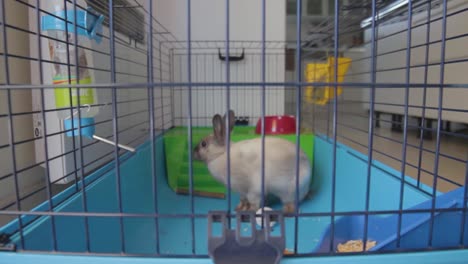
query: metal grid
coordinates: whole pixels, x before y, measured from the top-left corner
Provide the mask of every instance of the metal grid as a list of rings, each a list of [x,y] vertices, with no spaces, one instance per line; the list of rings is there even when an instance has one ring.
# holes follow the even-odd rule
[[[8,150],[13,167],[2,170],[0,179],[10,188],[12,178],[15,186],[15,200],[2,203],[2,210],[20,209],[23,202],[29,210],[42,202],[38,199],[44,192],[52,204],[52,196],[72,184],[81,192],[83,188],[79,187],[84,176],[90,174],[125,151],[118,148],[110,148],[95,140],[88,140],[78,137],[72,137],[71,148],[50,156],[47,145],[43,143],[45,158],[37,162],[28,161],[25,165],[17,166],[15,160],[20,159],[17,155],[25,155],[22,146],[30,147],[39,141],[61,136],[73,130],[51,131],[43,126],[44,135],[30,135],[17,138],[18,132],[15,132],[15,122],[25,118],[30,118],[36,114],[40,114],[43,120],[52,119],[60,111],[77,109],[74,105],[68,108],[45,107],[43,72],[44,65],[54,64],[53,61],[43,59],[41,49],[42,41],[51,39],[58,42],[64,42],[40,32],[41,16],[48,15],[64,20],[54,15],[51,10],[42,9],[39,1],[2,1],[3,18],[6,18],[6,23],[2,23],[2,39],[3,43],[2,56],[5,67],[2,86],[22,84],[22,80],[10,78],[10,69],[25,61],[31,64],[32,72],[36,72],[37,79],[30,82],[38,89],[28,89],[30,93],[40,93],[40,104],[27,111],[18,110],[19,106],[11,101],[14,96],[20,96],[21,91],[13,89],[2,89],[2,104],[9,107],[0,114],[0,118],[8,125],[10,133],[9,141],[1,143],[0,148],[4,155]],[[123,89],[118,91],[105,83],[126,83],[131,86],[131,82],[147,83],[149,77],[152,82],[169,82],[171,65],[168,52],[170,45],[162,43],[176,39],[166,29],[153,18],[150,23],[145,20],[138,22],[152,28],[152,39],[147,42],[154,48],[148,49],[130,37],[114,32],[111,27],[106,34],[101,35],[104,45],[97,47],[86,47],[76,43],[65,43],[88,51],[106,61],[103,67],[89,67],[89,69],[102,74],[103,87],[99,103],[90,105],[101,109],[100,117],[95,124],[96,129],[104,138],[124,144],[136,146],[147,140],[151,127],[157,133],[172,126],[171,119],[170,93],[160,88],[151,90],[151,94],[156,94],[153,105],[149,107],[147,85],[136,87],[134,96],[124,95],[130,91]],[[20,175],[37,173],[40,166],[48,168],[48,164],[63,158],[73,161],[70,169],[55,181],[39,182],[30,188],[23,188],[18,183]],[[37,21],[37,28],[19,24],[5,12],[7,4],[11,9],[22,10],[23,14],[31,13],[36,14],[31,19]],[[24,38],[24,34],[35,39],[35,47],[31,51],[14,49],[10,52],[7,39],[19,36]],[[77,1],[63,1],[76,10],[87,10]],[[73,176],[73,181],[61,186],[55,183]],[[140,3],[133,1],[141,13],[149,12]],[[79,74],[76,65],[68,64],[68,71]],[[116,54],[116,51],[125,51],[133,55]],[[149,54],[154,54],[151,61],[145,61]],[[149,121],[150,113],[154,121],[151,125]],[[62,201],[53,203],[54,207],[59,206]],[[87,153],[97,153],[88,158]],[[86,192],[83,192],[83,199],[86,200]],[[30,94],[24,100],[31,100]],[[78,54],[68,54],[69,58]],[[23,102],[19,104],[28,104],[33,102]],[[154,69],[147,73],[147,69]],[[150,107],[155,110],[149,112]],[[119,70],[119,65],[124,67]]]
[[[371,64],[384,64],[389,57],[403,55],[405,60],[395,64],[391,67],[360,68],[347,74],[348,80],[353,81],[357,79],[368,78],[372,81],[375,76],[395,72],[403,73],[407,83],[396,84],[393,80],[387,85],[379,88],[393,88],[405,91],[395,102],[390,102],[372,99],[372,93],[382,93],[386,90],[375,90],[358,87],[349,86],[350,94],[363,89],[368,98],[339,98],[339,104],[343,108],[336,113],[343,117],[337,121],[338,126],[348,133],[338,133],[338,137],[364,153],[372,152],[381,160],[393,162],[395,169],[402,170],[412,170],[411,176],[417,179],[418,188],[423,174],[427,176],[424,182],[431,186],[434,177],[445,183],[444,192],[464,185],[464,179],[459,177],[455,179],[450,173],[441,174],[433,169],[422,165],[423,155],[429,155],[433,158],[437,157],[454,166],[466,167],[466,152],[454,153],[447,149],[440,151],[440,139],[444,140],[449,139],[465,144],[467,136],[463,127],[453,130],[445,126],[446,122],[451,123],[447,116],[455,112],[466,113],[466,109],[450,107],[448,102],[429,105],[429,90],[439,88],[441,84],[445,90],[457,87],[463,88],[464,84],[448,84],[443,81],[443,65],[462,65],[466,62],[465,55],[460,54],[458,58],[450,58],[440,59],[444,53],[435,61],[431,57],[430,51],[435,52],[434,47],[444,46],[446,42],[453,43],[457,41],[466,42],[466,34],[451,33],[451,36],[437,36],[431,35],[431,27],[436,23],[444,24],[449,19],[465,13],[467,10],[465,6],[447,11],[434,10],[434,1],[418,3],[419,10],[422,5],[426,4],[426,17],[415,22],[411,20],[413,13],[405,14],[409,17],[407,28],[395,30],[382,36],[377,36],[380,27],[376,27],[375,40],[369,39],[363,43],[371,52],[362,54],[353,59],[353,63],[359,63],[365,61]],[[315,113],[316,118],[305,122],[310,126],[320,130],[329,136],[333,135],[333,119],[331,106],[321,107],[306,105],[303,111]],[[395,148],[407,149],[416,151],[418,157],[415,161],[404,157],[406,150],[397,154],[387,152],[383,146],[373,146],[361,138],[369,136],[382,142],[392,143]],[[395,47],[383,49],[378,53],[379,45],[383,41],[402,38],[407,42],[404,48]],[[396,108],[383,113],[404,116],[399,120],[381,118],[379,110],[375,110],[375,106]],[[421,91],[420,101],[411,103],[405,99],[417,97],[406,95],[405,85],[412,89]],[[440,84],[430,83],[430,72],[440,65],[441,69],[439,75]],[[423,40],[416,44],[412,39],[411,35],[416,30],[425,31]],[[408,80],[417,71],[423,71],[422,82],[413,82]],[[396,136],[388,133],[382,129],[375,128],[375,126],[390,127],[401,133]],[[425,114],[432,110],[446,117],[429,117]],[[366,123],[372,121],[374,128],[356,124],[356,119]],[[432,132],[436,134],[435,146],[423,139],[430,139]],[[424,123],[429,120],[437,122],[438,129]],[[369,112],[355,111],[358,105],[363,105]],[[417,136],[417,140],[407,141],[412,132]],[[423,56],[418,60],[412,57],[412,52]],[[416,109],[422,111],[417,115],[407,113]],[[437,96],[438,100],[442,100],[445,96]],[[388,25],[388,21],[383,21],[383,26]],[[350,117],[354,118],[352,122],[347,121]],[[400,82],[398,77],[395,82]],[[439,95],[444,95],[442,90]],[[403,164],[398,167],[398,163]]]
[[[269,78],[268,58],[286,57],[284,48],[292,46],[288,41],[266,41],[266,0],[261,1],[262,34],[259,41],[234,41],[230,39],[229,0],[225,8],[226,28],[225,39],[217,41],[192,40],[191,12],[194,1],[187,0],[186,4],[187,30],[183,40],[179,40],[164,27],[153,13],[153,1],[147,1],[146,6],[137,1],[131,6],[145,14],[146,19],[140,23],[145,24],[146,46],[115,31],[115,2],[109,0],[107,8],[109,30],[101,36],[109,44],[107,49],[90,49],[75,42],[65,44],[92,51],[108,61],[108,66],[89,69],[107,75],[108,80],[101,83],[63,85],[69,89],[93,87],[107,92],[103,102],[92,107],[110,107],[96,126],[107,132],[105,137],[119,143],[137,146],[148,139],[154,149],[155,138],[177,124],[188,124],[189,150],[192,149],[192,127],[203,124],[196,120],[210,118],[209,113],[217,108],[207,109],[201,113],[193,111],[195,98],[199,92],[207,93],[222,91],[219,109],[228,110],[241,104],[232,100],[234,94],[243,90],[257,89],[259,93],[259,114],[248,113],[252,119],[260,118],[263,125],[268,106],[267,95],[278,90],[294,92],[295,101],[293,114],[297,117],[297,145],[299,145],[301,128],[312,127],[316,133],[326,135],[333,145],[332,165],[333,185],[330,212],[316,213],[295,213],[290,216],[295,218],[295,256],[312,256],[316,254],[297,253],[298,219],[302,217],[326,216],[331,218],[332,234],[334,218],[347,215],[368,215],[399,214],[399,228],[403,213],[431,212],[432,219],[437,212],[456,211],[466,213],[466,205],[461,209],[437,209],[434,203],[439,181],[449,182],[453,187],[466,185],[466,178],[457,181],[439,173],[440,160],[444,158],[466,165],[466,155],[454,156],[441,151],[441,142],[444,136],[467,139],[467,134],[442,130],[443,113],[447,111],[468,113],[468,110],[443,107],[443,89],[468,89],[468,83],[446,83],[444,67],[448,64],[463,65],[467,59],[446,60],[446,46],[450,41],[465,40],[466,32],[447,37],[449,17],[462,16],[468,8],[447,12],[448,0],[441,2],[441,16],[431,17],[432,1],[427,1],[427,20],[415,25],[412,20],[416,4],[408,0],[405,29],[383,36],[378,34],[382,22],[372,18],[369,41],[364,43],[371,53],[354,61],[368,61],[370,68],[348,74],[352,81],[342,83],[306,83],[303,76],[303,65],[309,61],[304,45],[311,42],[301,40],[302,21],[299,15],[295,29],[298,37],[293,43],[296,51],[294,76],[289,80],[277,81]],[[19,223],[18,233],[23,237],[23,228],[35,220],[22,221],[21,215],[29,215],[36,219],[42,216],[51,216],[54,251],[66,254],[78,253],[58,251],[53,219],[58,216],[118,218],[120,222],[120,236],[124,241],[123,219],[128,218],[152,218],[158,230],[158,220],[165,218],[189,218],[191,222],[192,255],[165,254],[157,248],[155,253],[147,256],[184,257],[207,257],[195,251],[194,220],[208,216],[195,213],[195,201],[193,191],[193,165],[190,161],[190,212],[185,214],[159,214],[156,201],[153,214],[123,213],[120,192],[120,164],[123,151],[117,147],[108,149],[87,162],[86,154],[106,148],[102,143],[73,137],[72,150],[56,155],[49,155],[47,139],[70,131],[48,132],[45,121],[43,126],[44,135],[37,137],[23,137],[15,126],[17,119],[39,114],[46,120],[49,114],[63,109],[45,108],[45,91],[55,87],[42,80],[43,65],[55,63],[42,59],[41,40],[52,38],[40,32],[40,16],[44,14],[55,16],[50,11],[41,9],[38,1],[1,0],[2,51],[4,74],[0,94],[6,98],[6,111],[0,114],[7,126],[8,142],[0,142],[0,151],[7,152],[11,162],[10,172],[0,176],[0,181],[13,180],[14,200],[1,207],[0,215],[17,218]],[[339,141],[352,143],[368,156],[367,171],[366,210],[357,212],[335,212],[335,184],[337,145]],[[395,211],[369,211],[371,160],[377,156],[385,156],[401,163],[400,209]],[[115,171],[119,201],[119,213],[88,212],[84,178],[110,161],[116,162],[111,169]],[[219,52],[230,54],[245,50],[246,54],[258,56],[258,65],[251,66],[258,70],[257,77],[236,79],[235,66],[227,59],[220,80],[198,79],[192,65],[199,59],[205,60],[218,56]],[[73,176],[71,184],[75,186],[75,193],[82,193],[84,212],[62,212],[54,211],[67,197],[61,201],[54,200],[56,183],[49,180],[49,163],[64,156],[71,157],[73,169],[62,178]],[[416,188],[420,187],[422,173],[431,175],[433,200],[431,210],[408,211],[403,208],[403,190],[407,166],[417,169]],[[362,90],[369,94],[368,101],[335,97],[329,105],[322,107],[305,105],[303,101],[303,88],[311,85],[318,87],[332,86],[336,90],[340,86],[350,90]],[[377,119],[375,107],[380,104],[391,104],[403,109],[402,136],[401,141],[376,133],[375,122],[395,124],[399,122]],[[340,39],[345,32],[356,30],[358,20],[352,20],[348,27],[343,26],[343,15],[335,15],[332,21],[324,22],[333,33],[332,52],[335,59],[343,52]],[[16,25],[5,11],[13,2],[35,13],[38,28],[29,28]],[[36,57],[19,53],[9,44],[10,34],[24,34],[36,37]],[[23,165],[20,146],[33,143],[44,139],[45,160],[36,163]],[[45,168],[45,180],[40,188],[25,192],[21,190],[21,174],[34,171],[39,165]],[[427,109],[437,110],[437,127],[433,128],[410,124],[410,108],[422,108],[422,123]],[[413,29],[428,27],[437,20],[442,24],[440,38],[433,41],[427,32],[424,43],[414,45],[411,38]],[[27,61],[34,65],[31,70],[39,73],[39,81],[22,82],[12,78],[16,61]],[[15,110],[18,106],[14,98],[25,91],[40,93],[41,107],[27,111]],[[375,96],[379,89],[404,89],[405,93],[401,103],[376,102]],[[403,52],[407,55],[403,65],[394,68],[378,69],[379,57]],[[379,52],[378,46],[381,40],[406,34],[406,48]],[[42,192],[50,208],[46,211],[28,211],[36,204],[23,206],[26,200]],[[393,142],[402,147],[401,155],[391,156],[374,144],[377,138]],[[400,70],[405,72],[404,78],[395,82],[379,82],[377,77],[379,73]],[[408,103],[411,89],[424,89],[424,103],[419,106]],[[426,90],[437,89],[439,94],[437,107],[426,106]],[[374,1],[364,1],[359,8],[368,8],[366,13],[375,18],[380,6]],[[419,48],[425,48],[425,59],[423,64],[412,64],[411,52]],[[435,149],[424,148],[424,132],[436,132]],[[424,68],[424,83],[411,82],[412,68]],[[433,171],[422,168],[422,157],[427,152],[434,156]],[[89,252],[89,230],[86,224],[87,251],[83,254],[110,255],[127,255],[124,243],[119,254]],[[362,104],[368,105],[369,114],[350,112],[345,106]],[[439,66],[439,82],[428,82],[428,69],[433,66]],[[440,62],[429,62],[429,49],[439,44]],[[407,148],[418,150],[418,164],[407,162]],[[418,144],[408,143],[410,129],[416,129],[420,136]],[[359,118],[367,125],[367,129],[345,121],[347,117]],[[144,58],[118,55],[118,50],[128,49]],[[350,130],[368,137],[364,142],[345,133]],[[153,193],[157,191],[156,168],[152,163]],[[136,110],[123,111],[125,104],[144,105]],[[343,10],[339,0],[335,0],[335,14],[342,14]],[[132,72],[131,67],[146,68],[146,75]],[[75,1],[66,1],[76,10],[85,10]],[[80,67],[67,63],[70,72],[76,71],[77,76]],[[230,212],[231,192],[228,190],[226,211]],[[138,93],[139,96],[127,98],[118,94]],[[118,68],[123,62],[131,65],[127,70]],[[301,1],[297,0],[297,13],[301,14]],[[465,247],[461,231],[459,248]],[[176,114],[175,106],[187,105]],[[332,238],[329,254],[334,254]],[[226,145],[229,153],[230,143],[228,135]],[[176,65],[187,69],[175,71]],[[155,153],[151,152],[151,161],[156,159]],[[262,182],[264,182],[264,162],[262,168]],[[369,76],[364,80],[352,77]],[[65,108],[73,113],[75,107]],[[128,123],[127,118],[139,121]],[[78,58],[78,52],[69,55]],[[434,250],[429,243],[427,250]],[[266,134],[262,129],[262,141]],[[229,174],[230,161],[226,167]],[[181,59],[187,62],[177,64]],[[23,251],[29,252],[22,244]]]

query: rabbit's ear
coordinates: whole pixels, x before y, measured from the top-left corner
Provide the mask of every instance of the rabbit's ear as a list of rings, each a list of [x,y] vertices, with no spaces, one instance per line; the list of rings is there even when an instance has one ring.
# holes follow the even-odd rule
[[[215,138],[218,143],[218,144],[222,145],[224,144],[225,136],[225,129],[223,120],[219,114],[216,114],[213,118],[212,123],[213,121],[213,130]]]
[[[231,133],[233,129],[235,124],[235,114],[233,110],[229,110],[229,130]],[[224,124],[226,124],[227,120],[227,118],[226,113],[223,118]]]

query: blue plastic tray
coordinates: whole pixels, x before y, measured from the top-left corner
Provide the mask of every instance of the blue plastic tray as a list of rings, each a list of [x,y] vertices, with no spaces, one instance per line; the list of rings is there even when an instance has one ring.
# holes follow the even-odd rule
[[[125,241],[121,241],[119,220],[115,218],[88,217],[91,252],[100,253],[120,253],[122,242],[126,247],[126,254],[147,254],[156,252],[156,232],[154,218],[124,218]],[[139,147],[137,155],[125,155],[120,167],[123,209],[125,213],[154,213],[155,198],[152,193],[150,144],[146,143]],[[365,210],[365,195],[367,176],[367,157],[339,143],[337,153],[335,212],[349,212]],[[333,146],[325,137],[316,137],[314,153],[314,196],[301,205],[301,212],[322,213],[331,211],[331,161]],[[373,160],[371,172],[370,210],[397,210],[399,206],[399,193],[401,181],[401,173]],[[112,162],[87,178],[87,203],[89,212],[118,212],[116,189],[116,179]],[[190,255],[192,251],[191,228],[191,219],[169,218],[161,218],[158,222],[161,254]],[[25,254],[0,253],[0,262],[17,263],[26,263],[32,260],[36,263],[56,263],[65,261],[72,263],[119,261],[145,262],[178,263],[207,263],[210,259],[194,259],[186,258],[174,260],[164,259],[110,258]],[[163,140],[160,136],[156,142],[156,165],[158,185],[158,205],[159,213],[167,214],[190,213],[190,197],[182,195],[177,195],[168,187],[165,175]],[[71,217],[55,216],[58,251],[66,251],[70,254],[85,252],[86,243],[83,217]],[[299,253],[311,253],[320,249],[322,245],[326,245],[326,233],[330,223],[330,217],[300,217],[298,237]],[[33,216],[23,216],[23,223],[31,222],[24,230],[26,250],[47,251],[52,250],[50,217],[42,217],[34,221]],[[440,255],[444,261],[468,255],[464,250],[451,254],[440,252],[425,253],[421,255],[415,254],[328,258],[300,258],[301,263],[307,262],[336,263],[355,260],[364,263],[371,261],[394,263],[401,257],[431,256],[429,260],[436,261]],[[410,208],[432,201],[427,193],[431,188],[422,185],[422,190],[414,187],[416,183],[413,179],[405,177],[403,208]],[[74,194],[74,185],[54,198],[54,203],[61,203],[55,210],[66,212],[83,211],[81,192]],[[203,218],[194,218],[195,254],[207,254],[207,221]],[[221,210],[227,208],[226,200],[194,197],[195,213],[204,214],[211,210]],[[342,235],[340,239],[357,238],[362,231],[362,217],[337,218],[336,227],[351,227],[349,234]],[[294,219],[288,219],[286,223],[287,249],[293,248],[295,237]],[[447,212],[436,216],[435,227],[439,230],[438,221],[451,221],[458,217],[458,222],[451,227],[461,226],[460,221],[461,217]],[[389,221],[391,229],[396,231],[395,222],[391,216],[379,220],[369,217],[371,225],[381,227],[381,221]],[[457,244],[451,229],[440,229],[440,232],[451,236],[448,245]],[[17,229],[18,222],[14,221],[0,230],[9,233]],[[427,224],[423,217],[418,216],[416,220],[419,230]],[[447,204],[438,198],[436,203],[446,207],[454,206],[448,200]],[[46,202],[33,210],[37,211],[46,211],[48,207]],[[384,237],[390,239],[385,248],[392,248],[391,232]],[[232,209],[237,204],[239,197],[234,194],[232,198]],[[412,218],[404,215],[404,228]],[[420,233],[411,231],[403,234],[404,236],[415,235]],[[418,247],[425,247],[427,241],[423,239]],[[16,233],[12,238],[18,243],[19,237]],[[458,196],[459,192],[444,197]],[[300,261],[291,259],[284,263]],[[375,235],[371,231],[369,238]],[[273,205],[275,209],[281,205]],[[434,238],[439,236],[436,231]]]

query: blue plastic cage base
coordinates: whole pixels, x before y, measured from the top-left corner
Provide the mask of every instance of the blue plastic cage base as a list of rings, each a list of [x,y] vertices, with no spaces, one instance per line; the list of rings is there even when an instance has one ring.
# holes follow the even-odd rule
[[[155,219],[151,217],[123,217],[124,243],[126,254],[155,254],[157,236],[161,254],[192,255],[192,244],[197,255],[207,255],[207,220],[203,215],[212,210],[226,210],[227,200],[198,197],[193,197],[194,210],[193,227],[192,231],[192,218],[164,217],[158,219],[159,233],[156,234]],[[138,147],[137,154],[125,156],[120,169],[123,213],[154,213],[155,208],[151,167],[150,142]],[[367,179],[367,156],[338,143],[337,154],[335,212],[347,212],[364,211]],[[313,196],[301,204],[300,211],[304,213],[327,213],[331,212],[332,180],[331,165],[333,145],[324,136],[317,136],[315,140],[314,159],[314,177]],[[373,160],[371,171],[369,211],[398,210],[401,173]],[[88,212],[118,213],[118,205],[115,174],[111,163],[97,171],[86,179],[89,184],[86,189]],[[156,139],[157,204],[160,215],[191,214],[191,201],[189,196],[176,194],[168,187],[165,175],[164,148],[162,137]],[[120,219],[113,217],[94,217],[88,217],[90,251],[97,253],[121,253]],[[86,251],[85,217],[54,216],[58,251],[82,253]],[[298,238],[298,253],[311,253],[321,250],[321,245],[327,245],[327,232],[332,218],[320,216],[312,216],[299,218]],[[33,216],[23,216],[24,223],[31,222],[24,229],[25,250],[40,251],[52,251],[50,217],[42,217],[32,222]],[[396,235],[395,216],[369,216],[370,227],[379,227],[369,231],[369,238],[380,239],[380,236],[389,239],[384,249],[393,248],[392,235]],[[423,191],[415,187],[416,183],[412,178],[405,177],[403,208],[426,205],[431,201],[428,192],[432,189],[422,185]],[[341,228],[345,234],[339,238],[335,242],[350,238],[359,239],[362,232],[362,216],[336,217],[335,231],[340,232]],[[54,198],[54,204],[61,202],[55,211],[68,212],[79,212],[83,210],[81,193],[73,194],[76,186],[72,186]],[[461,227],[461,217],[453,212],[445,212],[437,215],[435,222],[436,231],[445,221],[458,219],[458,224],[450,225],[452,229],[442,229],[437,232],[449,237],[442,246],[459,245],[459,232],[452,230]],[[427,225],[427,212],[424,217],[417,216],[417,226],[404,234],[410,242],[410,236],[423,236]],[[286,223],[286,248],[291,249],[295,246],[294,218],[287,218]],[[437,198],[437,204],[444,207],[460,206],[461,202],[454,205],[454,198],[447,194],[447,201]],[[18,221],[14,221],[2,228],[3,232],[12,233],[17,229]],[[421,239],[419,244],[401,244],[410,248],[427,248],[427,240]],[[407,227],[415,216],[403,215],[403,227]],[[231,208],[235,207],[239,200],[238,195],[233,193]],[[47,211],[47,202],[35,209],[37,211]],[[16,232],[13,238],[19,248],[19,236]],[[462,189],[450,194],[458,198]],[[280,209],[282,205],[274,204],[273,208]],[[191,240],[193,231],[195,241]],[[380,234],[378,230],[387,230]],[[382,229],[382,222],[386,227]]]
[[[281,261],[282,264],[348,264],[352,263],[367,264],[373,264],[377,263],[382,264],[407,263],[418,264],[444,264],[448,263],[455,264],[465,264],[468,257],[468,250],[450,250],[445,251],[440,251],[409,253],[388,254],[357,256],[322,257],[302,258],[286,258]],[[52,255],[40,254],[27,254],[1,253],[0,264],[9,264],[13,263],[30,264],[47,264],[56,263],[79,264],[87,264],[91,263],[108,264],[120,263],[125,264],[152,264],[156,263],[173,264],[203,264],[212,263],[211,259],[203,258],[146,258],[134,257],[130,258],[120,257],[77,256]]]

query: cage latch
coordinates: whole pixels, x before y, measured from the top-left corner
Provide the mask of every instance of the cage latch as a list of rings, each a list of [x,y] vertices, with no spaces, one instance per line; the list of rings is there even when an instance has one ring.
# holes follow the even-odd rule
[[[284,221],[282,213],[278,211],[264,211],[264,229],[257,230],[255,218],[255,212],[251,211],[237,213],[236,218],[236,230],[231,230],[228,225],[228,217],[226,212],[217,212],[210,212],[208,216],[208,250],[210,256],[216,264],[230,264],[238,263],[247,264],[251,263],[266,264],[279,263],[282,258],[285,246],[284,225]],[[276,222],[275,227],[280,232],[274,232],[272,222]],[[242,232],[251,233],[247,235]],[[246,226],[241,223],[248,223]]]
[[[5,233],[0,233],[0,251],[15,251],[16,249],[15,244],[11,243],[10,235]]]

